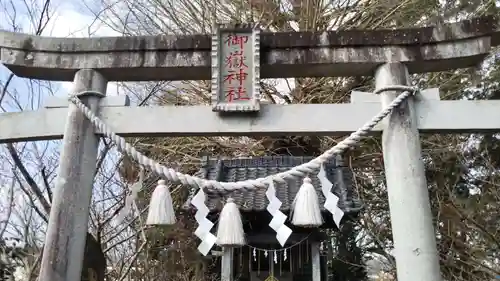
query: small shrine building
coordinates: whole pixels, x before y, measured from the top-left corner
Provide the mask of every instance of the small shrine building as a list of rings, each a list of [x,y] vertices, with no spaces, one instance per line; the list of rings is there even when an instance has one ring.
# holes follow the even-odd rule
[[[218,216],[228,198],[233,198],[241,213],[247,245],[239,248],[234,248],[232,252],[232,280],[261,281],[270,281],[274,280],[287,281],[314,281],[327,280],[327,274],[326,257],[320,254],[325,242],[329,241],[322,230],[327,229],[337,229],[330,212],[324,209],[325,198],[321,191],[321,182],[316,174],[310,174],[309,178],[317,192],[324,223],[318,228],[305,228],[293,226],[288,220],[285,224],[293,230],[291,235],[283,247],[278,243],[275,231],[268,225],[272,218],[267,209],[269,202],[267,198],[265,189],[245,190],[239,190],[229,193],[223,193],[211,192],[206,194],[206,204],[210,211],[209,219],[213,222],[218,221]],[[234,182],[260,178],[285,171],[296,166],[310,161],[314,157],[278,156],[224,159],[220,158],[205,158],[201,170],[197,174],[206,179],[224,182]],[[332,184],[331,190],[339,199],[337,206],[345,213],[342,221],[352,218],[359,212],[363,205],[353,187],[352,173],[349,167],[345,167],[342,157],[338,156],[324,164],[326,176]],[[294,199],[303,181],[302,177],[294,180],[288,180],[284,183],[275,183],[276,195],[282,203],[280,210],[290,218]],[[190,204],[191,196],[183,207],[189,209],[195,208]],[[213,257],[220,253],[220,247],[212,249]],[[218,269],[222,270],[219,262]]]

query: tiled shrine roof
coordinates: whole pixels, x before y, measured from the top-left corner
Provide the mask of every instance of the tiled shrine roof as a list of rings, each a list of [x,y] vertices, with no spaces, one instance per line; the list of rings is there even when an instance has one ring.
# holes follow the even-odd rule
[[[308,162],[314,157],[276,156],[267,156],[263,157],[224,159],[213,158],[205,159],[205,163],[199,173],[204,179],[228,182],[243,181],[249,179],[254,179],[264,177],[288,170],[293,167]],[[351,213],[359,211],[362,206],[357,193],[354,189],[353,184],[351,168],[345,167],[341,158],[337,156],[337,159],[330,160],[325,166],[325,171],[329,180],[333,183],[332,192],[339,197],[339,206],[345,213]],[[211,193],[206,194],[207,198],[206,203],[211,212],[215,212],[220,211],[224,203],[229,196],[233,198],[243,212],[258,211],[266,211],[268,200],[265,194],[266,189],[258,189],[254,190],[241,190],[235,191],[229,194]],[[282,203],[281,210],[285,212],[289,211],[293,201],[302,183],[302,178],[293,180],[287,180],[287,183],[281,183],[275,182],[276,194]],[[311,174],[310,177],[318,195],[321,206],[323,206],[325,199],[321,191],[321,184],[316,174]],[[190,203],[193,194],[184,205],[185,209],[195,208]]]

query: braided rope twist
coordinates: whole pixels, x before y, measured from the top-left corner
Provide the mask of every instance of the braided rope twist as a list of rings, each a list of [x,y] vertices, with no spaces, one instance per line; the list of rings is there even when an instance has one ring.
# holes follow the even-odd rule
[[[336,154],[340,154],[347,149],[355,145],[364,137],[382,120],[387,116],[406,99],[416,93],[418,89],[408,86],[389,86],[375,90],[374,94],[379,94],[386,91],[405,91],[395,98],[387,107],[382,110],[369,121],[351,135],[317,157],[308,162],[295,167],[287,171],[261,178],[235,182],[220,182],[213,180],[208,180],[178,172],[159,163],[145,156],[139,152],[132,146],[126,142],[124,138],[117,135],[84,104],[78,97],[85,94],[95,94],[95,91],[84,91],[70,97],[70,101],[82,112],[99,131],[115,143],[119,151],[126,154],[135,160],[141,165],[149,168],[156,174],[165,178],[169,181],[199,188],[205,188],[228,192],[234,191],[240,189],[245,189],[249,190],[267,187],[266,181],[272,180],[278,182],[283,182],[288,179],[300,178],[319,170],[321,165]]]

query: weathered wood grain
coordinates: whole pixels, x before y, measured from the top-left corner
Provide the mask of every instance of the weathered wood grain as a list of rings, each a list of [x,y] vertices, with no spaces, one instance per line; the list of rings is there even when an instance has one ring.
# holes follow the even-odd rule
[[[234,249],[232,248],[227,247],[223,248],[223,255],[221,261],[221,280],[224,281],[232,281],[234,280],[233,275],[234,270],[233,266],[234,260]]]
[[[469,67],[477,65],[489,52],[491,47],[500,44],[500,33],[497,29],[496,19],[487,17],[457,23],[432,27],[394,30],[364,30],[315,32],[263,33],[261,37],[261,78],[360,76],[372,74],[377,66],[386,62],[399,61],[406,65],[410,73],[420,73]],[[209,35],[178,36],[167,35],[131,37],[75,38],[61,38],[41,37],[0,31],[0,61],[18,76],[49,80],[71,81],[78,69],[89,68],[96,69],[110,81],[198,80],[210,80],[211,46]]]
[[[421,145],[418,129],[420,115],[415,106],[415,99],[410,97],[391,113],[385,121],[382,137],[383,159],[392,230],[397,268],[397,279],[401,281],[419,280],[434,281],[441,281],[439,262],[439,257],[436,246],[435,234],[424,165],[421,153]],[[399,63],[388,63],[381,66],[377,71],[375,77],[376,89],[394,85],[411,85],[408,72],[405,66]],[[398,96],[398,92],[388,91],[380,94],[382,103],[387,106]],[[434,118],[442,118],[445,116],[434,116]],[[464,120],[455,120],[459,122]]]
[[[41,263],[39,281],[81,281],[81,276],[87,232],[89,215],[89,210],[93,186],[99,141],[90,122],[73,104],[66,109],[67,114],[60,117],[66,121],[64,129],[64,141],[62,147],[56,183],[45,240],[45,245]],[[74,92],[92,90],[105,94],[107,82],[103,77],[93,70],[80,70],[75,77],[74,86]],[[97,111],[99,103],[99,95],[81,97],[83,102],[93,110]]]
[[[260,114],[255,116],[241,116],[221,117],[213,112],[210,106],[192,106],[178,107],[174,106],[134,107],[103,107],[98,115],[118,134],[124,136],[139,136],[162,137],[170,136],[263,135],[342,135],[356,130],[381,110],[381,104],[372,102],[363,103],[357,102],[350,104],[305,104],[283,105],[262,105]],[[459,133],[470,132],[497,132],[500,128],[500,101],[440,101],[424,99],[416,103],[417,126],[421,132]],[[55,139],[62,139],[68,108],[54,108],[20,113],[0,113],[0,143],[32,140]],[[374,130],[379,133],[382,127],[378,126]]]
[[[454,23],[425,27],[394,29],[324,31],[314,32],[261,32],[260,48],[269,49],[305,48],[328,47],[377,46],[411,45],[440,43],[487,36],[499,36],[497,18],[490,16],[486,16]],[[32,36],[28,34],[0,31],[0,46],[4,48],[30,51],[71,53],[76,52],[81,53],[85,52],[94,53],[104,52],[153,51],[169,50],[184,51],[211,51],[211,35],[206,34],[190,35],[167,35],[163,34],[155,36],[114,37],[77,38]]]
[[[312,281],[321,281],[321,271],[320,250],[320,242],[312,242],[310,248],[311,254],[312,274]]]

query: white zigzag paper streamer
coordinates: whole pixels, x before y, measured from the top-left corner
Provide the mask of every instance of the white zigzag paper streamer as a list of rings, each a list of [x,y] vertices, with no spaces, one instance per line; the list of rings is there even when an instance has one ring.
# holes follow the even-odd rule
[[[274,181],[270,180],[267,188],[266,195],[269,201],[267,208],[268,212],[274,217],[268,225],[277,233],[276,237],[281,246],[284,246],[292,231],[290,228],[285,225],[285,223],[287,216],[280,211],[280,206],[281,208],[282,203],[276,196],[276,190],[274,186]]]
[[[192,199],[191,204],[195,206],[197,209],[195,216],[195,218],[199,225],[194,234],[202,241],[198,247],[198,249],[205,257],[216,242],[217,237],[210,232],[210,231],[214,225],[207,217],[209,210],[205,203],[205,194],[201,188],[197,193]]]
[[[136,202],[138,198],[138,193],[143,189],[144,172],[142,169],[139,175],[139,180],[133,184],[129,187],[130,194],[127,195],[125,199],[125,203],[123,208],[122,209],[118,214],[116,218],[116,221],[117,225],[121,224],[125,219],[127,215],[129,215],[133,210],[134,208],[137,212],[138,210]]]
[[[344,212],[338,207],[338,203],[339,199],[335,194],[330,191],[333,185],[328,179],[325,172],[324,165],[321,165],[320,170],[318,174],[318,179],[320,180],[322,188],[322,192],[326,200],[324,205],[327,210],[332,213],[335,224],[340,228],[340,222],[344,214]]]

